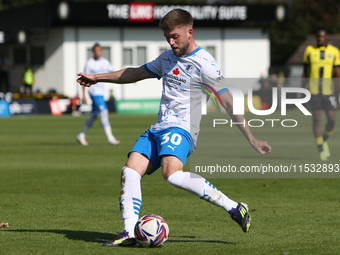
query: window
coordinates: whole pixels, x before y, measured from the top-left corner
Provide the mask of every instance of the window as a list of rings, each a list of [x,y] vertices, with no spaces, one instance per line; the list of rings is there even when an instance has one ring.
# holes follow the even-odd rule
[[[207,52],[208,52],[215,58],[216,57],[215,54],[215,46],[207,46],[206,48]]]
[[[111,61],[110,58],[110,47],[102,47],[102,57],[108,59],[110,61]],[[87,49],[87,59],[91,58],[92,56],[93,58],[93,53],[92,48],[93,47]]]
[[[147,50],[146,46],[139,46],[135,47],[127,47],[123,48],[122,62],[123,66],[139,66],[144,65],[147,61]]]
[[[146,47],[137,47],[137,65],[140,66],[145,64],[146,62]]]
[[[133,61],[132,52],[132,48],[124,48],[123,51],[123,66],[132,65],[132,59]]]
[[[15,48],[14,51],[14,64],[17,65],[23,65],[21,64],[25,65],[26,63],[26,56],[27,56],[26,52],[26,48]]]
[[[31,50],[31,62],[32,66],[40,66],[44,65],[45,55],[44,51],[44,47],[32,47]]]

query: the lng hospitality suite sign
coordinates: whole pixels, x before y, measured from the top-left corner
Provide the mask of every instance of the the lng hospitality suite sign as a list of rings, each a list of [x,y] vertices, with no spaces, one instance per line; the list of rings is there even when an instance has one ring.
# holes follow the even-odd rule
[[[54,26],[106,26],[111,27],[116,26],[120,27],[137,26],[158,26],[160,20],[166,13],[175,8],[181,8],[190,12],[195,20],[195,26],[202,27],[223,27],[226,25],[232,26],[249,21],[254,22],[279,21],[285,21],[287,14],[287,5],[283,4],[223,5],[173,5],[172,3],[159,5],[151,2],[131,2],[126,4],[116,3],[85,2],[83,3],[63,1],[59,2],[55,1],[47,1],[43,3],[16,9],[9,11],[1,11],[0,20],[0,43],[19,42],[19,35],[18,31],[21,31],[20,36],[33,30],[42,31]],[[266,26],[270,23],[261,23],[261,26]],[[16,19],[19,15],[21,19]],[[21,29],[14,28],[17,26]]]
[[[234,21],[257,20],[274,20],[281,21],[285,19],[286,15],[286,7],[283,5],[221,5],[157,5],[153,3],[142,3],[132,2],[128,4],[107,4],[108,16],[111,19],[115,19],[128,20],[132,22],[151,22],[159,20],[169,11],[175,8],[181,8],[190,12],[195,20],[196,21]]]
[[[150,2],[133,2],[122,4],[117,1],[108,4],[104,3],[96,3],[92,2],[84,3],[71,2],[66,5],[63,1],[57,6],[49,8],[55,12],[51,13],[50,22],[51,25],[76,25],[85,26],[85,25],[96,26],[157,26],[161,18],[172,9],[177,8],[181,8],[190,12],[195,20],[195,26],[222,26],[226,23],[230,24],[248,21],[285,21],[287,14],[287,7],[285,4],[251,5],[176,5],[170,3],[161,5]]]

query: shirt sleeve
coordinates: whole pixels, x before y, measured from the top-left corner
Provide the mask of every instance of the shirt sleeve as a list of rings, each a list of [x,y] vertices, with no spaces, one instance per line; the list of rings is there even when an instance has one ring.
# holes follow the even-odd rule
[[[303,58],[303,63],[305,64],[309,64],[310,62],[310,58],[309,58],[311,50],[311,46],[308,46],[305,50]]]
[[[162,60],[165,56],[165,52],[160,55],[154,60],[144,65],[145,70],[149,73],[157,78],[158,80],[162,78]]]
[[[339,49],[336,48],[336,50],[334,62],[334,66],[340,66],[340,53]]]
[[[203,68],[201,69],[202,79],[203,85],[211,89],[212,88],[215,90],[214,93],[221,94],[229,90],[227,87],[223,74],[218,64],[214,61],[215,62],[209,62],[202,66]]]

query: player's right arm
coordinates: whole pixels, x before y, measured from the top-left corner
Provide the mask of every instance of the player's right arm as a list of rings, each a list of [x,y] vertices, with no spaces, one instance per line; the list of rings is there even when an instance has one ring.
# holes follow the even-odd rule
[[[84,73],[90,73],[90,67],[91,59],[87,60],[87,61],[84,68]],[[85,104],[87,104],[86,89],[85,86],[82,87],[83,95],[83,104],[87,105]]]
[[[156,78],[148,72],[147,72],[143,65],[139,67],[137,68],[127,68],[117,71],[109,73],[98,74],[92,75],[83,73],[79,73],[78,76],[80,76],[77,80],[77,82],[81,85],[88,87],[98,82],[105,82],[121,84],[129,83],[133,83],[144,79],[151,78]]]
[[[85,86],[83,86],[83,103],[86,104],[87,104],[87,101],[85,93]]]
[[[302,83],[301,87],[304,88],[306,88],[306,82],[308,66],[307,64],[303,64],[303,70],[302,79]]]
[[[303,60],[303,67],[302,82],[301,86],[302,88],[306,88],[306,78],[308,78],[308,67],[310,63],[310,52],[311,46],[308,46],[305,50]]]

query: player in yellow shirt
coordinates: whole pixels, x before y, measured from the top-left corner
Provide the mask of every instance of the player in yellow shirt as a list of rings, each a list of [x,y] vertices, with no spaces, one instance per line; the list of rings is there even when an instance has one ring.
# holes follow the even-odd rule
[[[304,66],[302,87],[308,87],[311,93],[310,108],[312,112],[313,120],[313,131],[319,151],[321,160],[325,161],[330,156],[330,152],[327,140],[332,133],[335,124],[336,112],[338,105],[334,90],[333,77],[337,78],[336,82],[340,91],[340,54],[339,49],[327,43],[329,36],[326,28],[322,27],[317,30],[316,35],[317,45],[314,46],[310,45],[305,50],[303,61]],[[327,117],[327,121],[323,135],[320,126],[321,111],[324,110]]]

